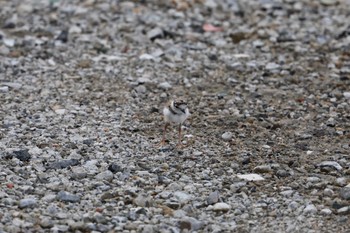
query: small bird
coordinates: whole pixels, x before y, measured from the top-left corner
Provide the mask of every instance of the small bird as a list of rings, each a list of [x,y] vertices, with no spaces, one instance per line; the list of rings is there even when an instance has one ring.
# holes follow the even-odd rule
[[[164,107],[163,112],[165,124],[164,123],[163,135],[161,143],[162,147],[165,143],[166,132],[167,128],[171,123],[178,124],[178,131],[179,141],[177,145],[177,147],[181,147],[182,146],[181,139],[181,128],[182,124],[190,115],[190,114],[187,103],[184,100],[180,99],[179,100],[175,100],[171,101],[168,105]]]

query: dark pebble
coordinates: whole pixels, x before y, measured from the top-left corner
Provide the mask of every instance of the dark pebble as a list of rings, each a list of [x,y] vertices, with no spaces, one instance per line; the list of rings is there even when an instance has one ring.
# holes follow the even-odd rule
[[[47,167],[50,169],[62,169],[67,168],[73,166],[80,165],[79,160],[75,159],[71,159],[67,160],[63,160],[55,162],[54,162]]]
[[[122,172],[123,170],[124,169],[120,166],[114,163],[113,163],[108,166],[108,170],[112,172],[113,173]]]
[[[23,162],[27,162],[31,159],[31,155],[29,154],[28,150],[18,150],[20,151],[15,151],[13,152],[16,158]]]

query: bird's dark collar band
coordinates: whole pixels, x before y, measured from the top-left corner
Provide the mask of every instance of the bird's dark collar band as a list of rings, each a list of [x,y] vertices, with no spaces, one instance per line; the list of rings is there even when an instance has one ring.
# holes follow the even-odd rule
[[[177,115],[179,114],[175,111],[174,110],[170,104],[169,107],[168,107],[170,112],[175,115]]]

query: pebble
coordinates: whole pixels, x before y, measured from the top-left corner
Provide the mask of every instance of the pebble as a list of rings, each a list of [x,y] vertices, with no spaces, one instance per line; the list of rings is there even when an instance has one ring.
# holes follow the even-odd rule
[[[37,200],[34,198],[24,198],[26,199],[21,199],[19,202],[19,208],[32,208],[36,206],[37,204]]]
[[[15,44],[15,40],[11,38],[5,38],[4,37],[3,42],[7,47],[13,47]]]
[[[180,229],[183,231],[187,229],[187,230],[192,231],[196,231],[200,230],[203,226],[204,224],[203,222],[196,219],[192,217],[185,217],[181,219],[178,224]]]
[[[344,206],[346,207],[343,207],[337,210],[337,213],[341,215],[346,215],[350,214],[350,210],[349,206]]]
[[[325,208],[321,210],[320,213],[322,215],[328,215],[332,214],[332,211],[330,209],[326,208]]]
[[[226,132],[221,135],[223,136],[221,136],[224,141],[230,141],[232,139],[233,135],[231,132]]]
[[[111,182],[113,180],[114,174],[109,170],[105,170],[107,171],[104,171],[96,175],[95,178],[98,180],[105,180]]]
[[[3,93],[7,93],[9,91],[9,87],[7,86],[2,86],[4,87],[0,87],[0,92]]]
[[[31,157],[31,156],[28,151],[27,149],[23,150],[15,151],[13,152],[16,158],[23,162],[27,162],[30,161]]]
[[[345,200],[350,200],[350,187],[346,187],[348,186],[341,188],[340,193],[340,197]]]
[[[249,181],[259,181],[264,180],[264,178],[258,174],[257,174],[251,173],[253,174],[247,174],[237,175],[238,178]]]
[[[159,84],[158,87],[163,90],[167,90],[172,88],[172,85],[170,83],[166,82],[163,82]]]
[[[147,32],[147,36],[150,40],[154,40],[154,39],[163,37],[163,30],[161,28],[157,27],[155,28],[154,28],[151,30]]]
[[[53,169],[62,169],[67,168],[72,166],[76,166],[80,164],[79,160],[75,159],[70,159],[68,160],[63,160],[51,163],[48,167],[48,168]]]
[[[316,205],[310,204],[306,206],[303,211],[304,214],[316,214],[317,212],[317,208],[314,206]]]
[[[344,92],[343,95],[346,99],[350,99],[350,92]]]
[[[142,207],[149,207],[153,205],[153,201],[151,197],[146,194],[140,194],[133,200],[135,201],[133,201],[135,205]]]
[[[318,164],[318,166],[322,168],[326,168],[328,167],[333,168],[339,171],[343,170],[342,169],[342,166],[338,165],[340,164],[334,161],[324,161]]]
[[[181,203],[184,204],[188,202],[192,199],[192,196],[184,192],[180,191],[175,191],[177,192],[173,192],[175,193],[173,194],[176,199]]]
[[[57,199],[64,202],[70,202],[75,203],[73,202],[78,202],[80,201],[80,197],[74,194],[72,194],[68,192],[64,191],[59,191],[57,195]]]
[[[256,166],[253,170],[254,172],[259,173],[267,173],[272,172],[272,169],[270,165],[258,165],[260,166]]]
[[[268,63],[265,68],[268,70],[275,70],[280,68],[280,65],[275,63]]]
[[[112,172],[113,173],[122,172],[124,169],[120,166],[114,163],[112,163],[108,166],[108,170]]]
[[[217,203],[219,200],[219,192],[217,191],[213,191],[215,192],[211,192],[207,198],[207,204],[210,205]]]
[[[338,177],[336,180],[336,184],[341,187],[343,187],[347,185],[348,183],[348,179],[345,177]]]
[[[232,207],[228,204],[223,202],[218,202],[220,203],[216,203],[213,207],[213,210],[216,211],[221,211],[225,212],[230,210],[231,208]]]

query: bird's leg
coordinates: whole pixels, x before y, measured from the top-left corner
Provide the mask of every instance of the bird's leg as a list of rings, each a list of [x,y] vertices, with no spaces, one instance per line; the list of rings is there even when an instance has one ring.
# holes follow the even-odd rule
[[[167,121],[164,125],[163,132],[162,141],[160,142],[160,146],[164,146],[165,145],[166,133],[167,128],[169,125],[169,124]]]
[[[182,127],[181,129],[182,124],[179,124],[178,132],[179,140],[177,146],[179,148],[181,148],[183,146],[181,140],[181,133]]]

